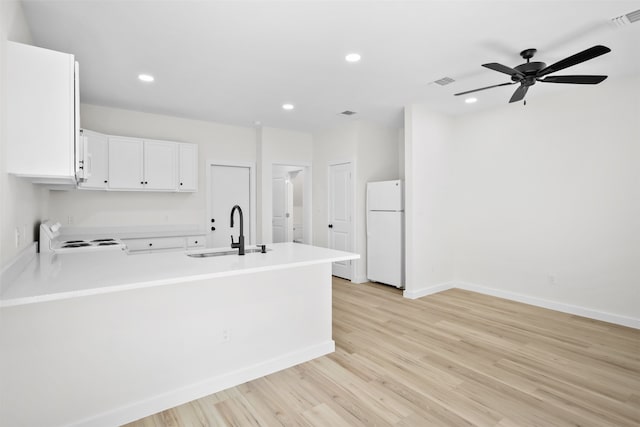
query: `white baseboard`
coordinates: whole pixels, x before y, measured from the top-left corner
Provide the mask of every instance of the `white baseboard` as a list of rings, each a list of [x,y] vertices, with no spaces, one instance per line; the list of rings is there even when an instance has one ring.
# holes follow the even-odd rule
[[[416,290],[404,290],[403,297],[410,299],[414,299],[455,288],[466,290],[524,303],[535,306],[550,309],[557,311],[603,321],[633,328],[640,329],[640,319],[596,310],[588,308],[521,294],[488,287],[469,282],[457,281],[451,281],[425,288],[421,288]]]
[[[331,340],[293,352],[285,354],[269,360],[263,361],[239,370],[227,373],[156,396],[79,421],[71,425],[79,427],[103,427],[125,424],[156,413],[244,383],[299,364],[330,353],[335,352],[335,342]]]
[[[351,282],[356,284],[360,284],[368,282],[368,279],[364,276],[355,276],[351,281]]]
[[[447,282],[425,288],[421,288],[416,290],[409,290],[405,289],[403,292],[403,297],[410,299],[415,299],[436,293],[450,289],[455,287],[455,282]]]
[[[589,318],[638,329],[640,329],[640,319],[610,313],[579,306],[521,294],[483,286],[474,283],[464,282],[452,282],[454,288],[466,290],[524,303],[535,306]]]

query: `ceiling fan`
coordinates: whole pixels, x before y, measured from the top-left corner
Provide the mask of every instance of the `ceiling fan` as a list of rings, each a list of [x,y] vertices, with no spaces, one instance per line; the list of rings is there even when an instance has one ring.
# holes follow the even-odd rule
[[[520,54],[527,62],[513,68],[497,63],[492,63],[482,64],[482,66],[511,76],[511,82],[504,83],[467,91],[455,94],[455,96],[463,95],[496,87],[511,85],[518,83],[520,84],[512,96],[509,102],[511,103],[523,100],[530,86],[533,86],[536,82],[557,83],[582,84],[598,84],[608,77],[605,75],[577,75],[547,76],[547,75],[578,64],[607,53],[612,50],[602,45],[597,45],[573,55],[548,66],[543,62],[530,62],[537,50],[535,49],[529,49],[523,50]]]

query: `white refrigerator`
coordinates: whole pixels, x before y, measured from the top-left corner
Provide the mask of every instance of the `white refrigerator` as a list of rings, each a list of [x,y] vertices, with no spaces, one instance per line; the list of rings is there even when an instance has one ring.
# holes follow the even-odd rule
[[[404,288],[404,194],[402,180],[374,182],[367,183],[367,278],[371,281],[387,284],[400,288]]]

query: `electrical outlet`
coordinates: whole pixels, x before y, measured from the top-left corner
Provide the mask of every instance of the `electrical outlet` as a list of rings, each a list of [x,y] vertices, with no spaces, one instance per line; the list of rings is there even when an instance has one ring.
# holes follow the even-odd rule
[[[231,333],[230,329],[224,329],[222,332],[222,342],[229,342],[231,338]]]
[[[548,274],[548,277],[547,275],[549,285],[554,286],[558,285],[557,284],[557,278],[556,276],[552,274]]]
[[[74,223],[74,217],[71,215],[68,216],[68,222],[67,220],[68,225],[73,225]]]
[[[15,230],[15,247],[18,248],[20,247],[21,241],[21,235],[19,227],[16,227]]]

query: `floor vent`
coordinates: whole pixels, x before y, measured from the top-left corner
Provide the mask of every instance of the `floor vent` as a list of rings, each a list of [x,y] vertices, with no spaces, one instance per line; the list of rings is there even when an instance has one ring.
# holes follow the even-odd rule
[[[622,15],[611,19],[611,22],[617,27],[622,27],[627,25],[633,23],[640,21],[640,10],[636,10],[625,15]]]
[[[348,110],[346,110],[338,114],[342,115],[349,116],[357,114],[356,112]]]
[[[452,83],[456,81],[455,80],[449,77],[444,77],[440,79],[433,82],[441,86],[444,86]]]

